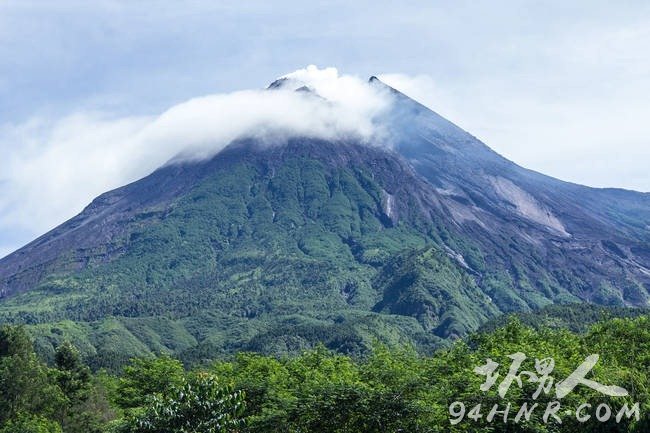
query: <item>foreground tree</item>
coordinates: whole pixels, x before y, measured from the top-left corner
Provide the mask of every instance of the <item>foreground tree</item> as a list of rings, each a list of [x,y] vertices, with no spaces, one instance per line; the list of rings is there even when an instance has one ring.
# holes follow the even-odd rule
[[[32,344],[23,327],[2,326],[0,330],[0,426],[20,423],[34,425],[41,421],[33,421],[30,414],[36,414],[40,416],[51,417],[61,409],[65,398],[55,382],[52,371],[39,360],[33,351]]]
[[[116,403],[121,409],[132,409],[144,406],[150,397],[155,395],[160,396],[167,395],[183,383],[185,372],[181,362],[168,356],[163,356],[156,358],[149,358],[133,359],[130,365],[125,367],[123,376],[119,381],[117,388]]]
[[[235,392],[230,386],[221,385],[215,376],[203,373],[182,381],[182,385],[172,387],[167,396],[154,395],[148,404],[140,413],[129,418],[121,429],[121,433],[222,433],[234,431],[243,424],[242,416],[244,409],[244,395],[240,391]]]
[[[109,408],[101,409],[102,404],[108,404],[101,392],[102,390],[98,383],[93,383],[93,376],[88,366],[84,363],[78,350],[70,342],[64,342],[57,349],[55,356],[55,364],[54,377],[64,395],[64,404],[59,419],[65,433],[96,433],[100,432],[105,419],[113,417]]]

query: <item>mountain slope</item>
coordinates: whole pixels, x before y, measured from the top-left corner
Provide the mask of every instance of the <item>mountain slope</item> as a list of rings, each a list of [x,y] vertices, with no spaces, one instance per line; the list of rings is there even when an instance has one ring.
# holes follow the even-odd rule
[[[394,102],[379,120],[392,143],[391,149],[349,139],[329,141],[298,137],[268,145],[252,139],[238,140],[210,160],[168,164],[142,180],[100,196],[75,218],[0,261],[0,321],[30,323],[42,352],[48,354],[61,339],[75,339],[97,366],[118,364],[129,356],[162,351],[178,352],[190,361],[240,349],[284,354],[322,341],[335,350],[355,353],[366,349],[375,337],[386,342],[410,342],[427,351],[447,339],[462,336],[504,312],[536,309],[552,303],[589,302],[606,305],[648,305],[650,282],[650,195],[618,190],[597,190],[562,182],[524,169],[498,155],[474,137],[399,92],[389,88]],[[374,78],[369,85],[386,86]],[[290,84],[305,92],[300,82]]]
[[[596,189],[560,181],[520,167],[497,154],[471,135],[397,91],[391,90],[398,100],[386,121],[391,125],[398,152],[412,164],[415,170],[430,182],[440,194],[450,199],[447,203],[455,222],[479,244],[491,268],[509,269],[514,276],[521,273],[518,267],[531,268],[531,262],[539,262],[545,270],[555,275],[553,283],[561,285],[580,299],[600,303],[647,305],[650,285],[650,194],[614,189]],[[530,268],[521,275],[537,283],[546,279]],[[379,81],[370,79],[375,85],[384,86]]]
[[[126,348],[109,338],[117,353],[140,353],[145,347],[164,350],[188,349],[187,345],[153,344],[149,340],[165,340],[170,328],[191,335],[190,343],[208,345],[210,351],[231,350],[235,347],[284,352],[299,349],[325,337],[335,325],[335,334],[350,334],[330,345],[350,351],[362,350],[376,336],[435,343],[436,335],[427,336],[415,319],[402,319],[371,312],[381,295],[371,281],[386,260],[403,249],[424,247],[434,242],[427,230],[435,216],[444,212],[437,195],[395,154],[353,143],[335,143],[299,138],[281,146],[261,147],[254,141],[237,142],[211,160],[165,167],[145,179],[99,197],[82,214],[3,261],[2,273],[21,270],[5,282],[12,291],[2,305],[4,320],[43,324],[70,319],[84,324],[116,316],[134,318],[83,329],[68,325],[45,329],[48,342],[64,335],[93,333],[85,347],[107,344],[101,336],[109,327],[121,342],[131,341]],[[271,333],[275,340],[290,339],[273,347],[259,336]],[[162,315],[168,319],[162,324],[138,319]],[[444,266],[452,268],[458,265],[444,256]],[[45,277],[32,288],[29,283],[44,273]],[[484,303],[488,300],[479,292],[475,298]],[[163,186],[164,194],[151,192]]]

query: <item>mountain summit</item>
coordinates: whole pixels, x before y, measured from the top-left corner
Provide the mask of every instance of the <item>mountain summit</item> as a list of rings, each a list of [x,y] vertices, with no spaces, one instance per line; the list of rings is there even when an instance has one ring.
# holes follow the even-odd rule
[[[41,351],[48,355],[63,338],[73,340],[96,365],[112,365],[130,357],[155,352],[173,352],[190,361],[242,349],[285,354],[322,342],[332,349],[350,353],[363,352],[373,340],[411,342],[426,351],[478,328],[482,323],[505,312],[533,310],[552,303],[584,302],[605,305],[650,305],[650,194],[612,189],[596,189],[568,183],[523,168],[498,155],[477,138],[373,76],[367,84],[389,96],[390,104],[373,119],[381,130],[381,142],[345,136],[329,139],[301,136],[269,138],[240,137],[210,159],[170,163],[139,181],[99,196],[82,213],[0,261],[0,320],[30,324]],[[281,88],[307,92],[328,100],[307,84],[286,77],[271,84],[268,91]]]

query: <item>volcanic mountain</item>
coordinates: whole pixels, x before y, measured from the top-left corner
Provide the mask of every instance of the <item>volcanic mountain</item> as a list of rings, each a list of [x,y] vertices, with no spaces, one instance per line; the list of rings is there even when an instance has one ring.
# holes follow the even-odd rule
[[[147,177],[96,198],[82,213],[0,261],[0,321],[28,324],[41,352],[48,356],[62,339],[72,340],[95,366],[115,366],[132,356],[171,351],[190,362],[240,350],[287,354],[320,343],[346,353],[364,352],[375,339],[388,343],[409,342],[425,352],[470,332],[503,312],[535,310],[552,303],[589,303],[605,305],[649,306],[650,295],[650,194],[614,189],[595,189],[561,181],[520,167],[495,153],[482,142],[429,109],[372,77],[367,84],[390,94],[391,106],[376,119],[384,132],[383,143],[369,143],[352,137],[329,140],[298,136],[269,141],[242,137],[208,160],[181,160],[165,165]],[[277,80],[268,91],[289,86],[295,91],[314,92],[308,86],[291,80]]]

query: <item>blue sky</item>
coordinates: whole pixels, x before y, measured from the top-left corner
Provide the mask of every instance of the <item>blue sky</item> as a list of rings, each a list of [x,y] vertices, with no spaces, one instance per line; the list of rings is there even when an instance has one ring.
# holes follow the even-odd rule
[[[0,257],[78,212],[103,187],[113,187],[117,179],[100,182],[93,189],[75,188],[39,195],[40,184],[12,179],[17,167],[28,167],[32,158],[41,160],[52,153],[51,165],[67,168],[67,173],[40,171],[33,176],[51,176],[50,182],[75,173],[75,163],[47,146],[76,134],[94,141],[93,128],[101,121],[104,140],[121,138],[143,121],[193,97],[263,87],[277,77],[310,64],[337,67],[340,72],[363,78],[382,73],[396,85],[480,138],[502,154],[523,165],[563,179],[595,186],[625,187],[650,192],[650,56],[650,2],[557,1],[424,2],[338,1],[317,3],[290,1],[203,2],[127,1],[4,1],[0,1]],[[93,164],[107,164],[106,159],[95,158]]]

